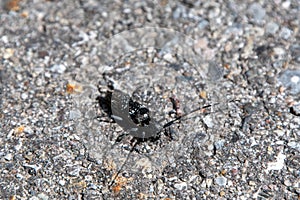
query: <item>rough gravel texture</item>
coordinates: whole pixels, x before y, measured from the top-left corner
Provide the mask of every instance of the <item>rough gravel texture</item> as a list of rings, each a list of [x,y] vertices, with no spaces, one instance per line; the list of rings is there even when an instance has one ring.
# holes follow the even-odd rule
[[[178,1],[158,0],[154,1],[40,0],[2,0],[0,6],[0,199],[208,199],[300,199],[300,4],[298,0],[246,1],[196,1],[186,0]],[[111,117],[109,107],[109,92],[113,87],[131,94],[136,93],[135,100],[140,102],[150,110],[151,117],[158,121],[160,127],[181,114],[187,114],[200,106],[213,105],[186,116],[160,132],[155,139],[137,140],[128,134]],[[180,101],[178,110],[170,98]]]

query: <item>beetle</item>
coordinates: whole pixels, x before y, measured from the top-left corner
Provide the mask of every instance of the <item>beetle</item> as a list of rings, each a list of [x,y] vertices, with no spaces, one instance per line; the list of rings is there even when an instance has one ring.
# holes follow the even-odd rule
[[[101,107],[106,107],[108,116],[123,129],[125,133],[118,136],[115,142],[115,144],[111,146],[114,147],[116,143],[120,142],[125,136],[132,136],[132,145],[124,161],[120,165],[119,169],[117,171],[112,177],[108,185],[111,187],[114,185],[116,180],[126,164],[128,162],[129,158],[133,151],[138,151],[138,145],[144,142],[160,141],[159,139],[163,132],[164,134],[172,140],[172,125],[188,119],[191,114],[198,112],[205,112],[207,108],[209,108],[220,103],[217,103],[210,105],[201,106],[194,104],[194,108],[184,112],[181,107],[180,98],[183,94],[176,95],[176,90],[168,89],[164,98],[169,100],[171,102],[171,106],[168,120],[165,118],[158,120],[153,116],[155,111],[149,109],[153,106],[143,104],[143,98],[134,98],[137,90],[141,91],[139,87],[132,94],[132,96],[114,86],[119,86],[119,84],[115,83],[115,78],[118,79],[120,75],[114,72],[102,74],[108,88],[106,95],[107,99],[101,99],[106,101],[107,106],[101,106],[101,102],[99,101]],[[182,83],[190,83],[193,79],[183,73],[178,76]],[[199,92],[197,87],[192,82],[193,91]],[[102,89],[98,88],[100,93]],[[166,106],[168,110],[168,105],[166,105]],[[101,84],[99,84],[100,88]]]
[[[126,133],[126,135],[131,135],[136,140],[132,147],[124,162],[119,169],[112,179],[109,185],[112,186],[116,179],[123,169],[130,155],[134,150],[139,143],[147,141],[152,139],[159,138],[161,132],[169,128],[175,123],[185,118],[189,115],[198,111],[205,111],[205,109],[211,107],[212,105],[208,105],[196,108],[189,113],[183,114],[180,110],[179,104],[179,100],[174,96],[169,98],[176,113],[176,116],[170,121],[161,125],[162,121],[158,121],[151,117],[150,110],[144,105],[139,102],[135,101],[127,94],[119,90],[114,89],[112,93],[110,102],[111,108],[111,117]],[[117,139],[118,143],[124,135]],[[213,104],[213,105],[216,105],[219,103]]]

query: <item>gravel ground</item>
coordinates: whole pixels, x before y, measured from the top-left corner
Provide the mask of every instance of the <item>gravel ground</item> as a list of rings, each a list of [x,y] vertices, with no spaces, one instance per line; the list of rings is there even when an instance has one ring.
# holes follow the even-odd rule
[[[63,0],[8,0],[0,2],[0,82],[0,128],[0,199],[229,199],[300,199],[300,33],[300,4],[298,0],[247,1],[176,1],[131,1]],[[122,90],[150,111],[151,120],[155,122],[161,131],[152,138],[144,139],[133,137],[128,130],[112,120],[114,110],[110,109],[110,99],[112,88]],[[164,125],[181,115],[183,117],[168,127]],[[196,112],[190,113],[197,107],[212,105]]]

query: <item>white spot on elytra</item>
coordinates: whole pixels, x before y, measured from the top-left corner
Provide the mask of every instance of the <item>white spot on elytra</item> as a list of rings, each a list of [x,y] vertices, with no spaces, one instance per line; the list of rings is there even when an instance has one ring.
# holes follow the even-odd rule
[[[115,119],[115,120],[122,121],[124,119],[120,117],[115,115],[111,115],[111,117]]]

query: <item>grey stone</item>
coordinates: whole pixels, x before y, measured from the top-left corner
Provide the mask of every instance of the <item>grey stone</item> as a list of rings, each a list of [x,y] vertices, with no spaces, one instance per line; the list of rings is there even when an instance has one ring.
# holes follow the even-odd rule
[[[286,27],[283,27],[280,32],[279,34],[281,38],[285,39],[286,40],[290,38],[293,33],[293,31]]]
[[[82,115],[81,111],[77,109],[73,109],[75,110],[71,110],[69,114],[69,119],[72,120],[79,119]]]
[[[22,99],[25,100],[28,98],[28,94],[26,93],[22,93],[21,96]]]
[[[289,69],[283,72],[279,75],[279,80],[288,91],[292,94],[299,94],[300,92],[300,70],[291,70]]]
[[[188,188],[187,187],[187,183],[185,182],[181,182],[179,183],[175,183],[174,186],[176,189],[181,190]]]
[[[8,154],[5,156],[4,157],[5,160],[10,161],[12,160],[13,156],[10,152],[9,154]]]
[[[29,134],[30,135],[34,133],[34,132],[30,126],[25,126],[24,131],[25,134]]]
[[[208,115],[204,117],[203,120],[203,121],[208,128],[213,128],[214,124],[213,119],[212,120],[211,116]]]
[[[227,183],[227,178],[223,177],[224,176],[220,176],[214,179],[215,184],[219,185],[220,186],[225,186]]]
[[[277,23],[273,22],[268,22],[266,25],[265,30],[266,28],[265,32],[268,34],[275,34],[279,29],[279,25]]]
[[[292,148],[295,149],[300,152],[300,142],[298,141],[292,141],[287,144],[287,145]]]
[[[298,116],[300,116],[300,103],[294,105],[290,108],[290,112],[295,115]]]
[[[66,68],[67,67],[63,64],[53,64],[55,65],[51,66],[50,71],[61,74],[65,72]]]
[[[209,22],[206,20],[202,20],[198,23],[197,27],[201,30],[205,28],[209,25]]]
[[[48,200],[49,198],[46,194],[42,193],[41,193],[37,195],[39,199],[44,200]]]
[[[224,145],[225,141],[223,140],[218,140],[220,141],[216,141],[214,144],[215,148],[218,150],[222,149],[222,148]]]
[[[298,63],[300,63],[300,45],[298,44],[294,44],[296,45],[292,45],[290,48],[291,53],[292,57],[292,59]]]
[[[254,20],[259,21],[263,20],[266,14],[266,12],[264,8],[258,3],[254,2],[256,3],[252,3],[249,8],[248,11],[250,15],[251,15]]]

